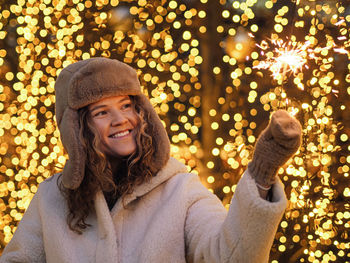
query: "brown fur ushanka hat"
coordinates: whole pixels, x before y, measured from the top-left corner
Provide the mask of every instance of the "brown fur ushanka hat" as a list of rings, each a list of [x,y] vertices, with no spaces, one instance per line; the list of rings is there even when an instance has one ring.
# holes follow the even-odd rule
[[[68,153],[69,159],[67,161],[63,170],[62,181],[65,188],[74,189],[78,188],[83,179],[85,170],[86,155],[79,141],[79,122],[78,109],[84,107],[101,99],[113,96],[126,95],[138,96],[142,106],[146,114],[148,114],[156,132],[151,135],[155,151],[153,157],[153,161],[157,169],[161,169],[165,165],[169,158],[170,152],[170,143],[166,132],[158,116],[148,98],[142,94],[139,81],[135,70],[126,64],[116,60],[105,58],[93,58],[77,62],[68,66],[62,70],[57,79],[55,84],[56,100],[56,118],[62,142],[64,147]]]

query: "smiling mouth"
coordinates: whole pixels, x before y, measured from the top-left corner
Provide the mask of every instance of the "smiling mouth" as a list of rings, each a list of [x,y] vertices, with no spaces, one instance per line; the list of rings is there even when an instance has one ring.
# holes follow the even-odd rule
[[[126,131],[118,132],[107,137],[112,138],[120,138],[126,136],[131,133],[131,130],[124,130]]]

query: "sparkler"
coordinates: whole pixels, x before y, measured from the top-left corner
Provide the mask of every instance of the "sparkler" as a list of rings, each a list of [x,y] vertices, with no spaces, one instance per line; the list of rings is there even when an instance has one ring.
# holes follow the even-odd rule
[[[310,59],[318,63],[322,58],[319,54],[325,49],[329,50],[332,49],[336,53],[348,55],[350,51],[346,50],[347,45],[338,47],[334,42],[330,46],[313,48],[310,41],[306,41],[305,43],[292,41],[285,42],[281,39],[269,39],[268,41],[264,40],[259,44],[255,44],[262,50],[260,55],[267,56],[265,60],[258,62],[260,63],[252,68],[267,69],[271,72],[274,79],[278,80],[282,80],[282,85],[286,74],[291,73],[295,75],[303,70],[303,68],[309,69],[307,63]],[[338,27],[345,24],[345,20],[342,18],[334,25]],[[346,40],[346,36],[339,36],[337,39],[341,41]],[[250,37],[254,38],[254,34],[248,33]]]
[[[300,72],[305,68],[307,69],[310,67],[306,64],[312,60],[317,64],[318,62],[322,60],[322,56],[319,54],[325,49],[330,50],[331,48],[335,52],[341,54],[349,54],[349,51],[342,47],[337,47],[334,43],[332,46],[312,48],[310,40],[304,43],[300,42],[295,42],[291,41],[285,42],[281,39],[277,40],[269,40],[272,45],[272,49],[268,41],[263,40],[260,44],[255,44],[262,50],[260,53],[267,58],[259,62],[260,63],[252,68],[261,69],[266,69],[270,71],[274,79],[283,81],[286,74],[289,73],[295,75]]]
[[[290,72],[295,75],[304,68],[309,68],[306,64],[309,59],[318,59],[314,51],[310,48],[310,42],[302,43],[299,42],[297,43],[289,41],[290,42],[285,42],[280,39],[278,40],[271,40],[271,42],[275,47],[272,52],[264,52],[269,49],[269,45],[267,41],[263,41],[260,45],[258,43],[257,46],[262,49],[261,54],[267,56],[266,60],[262,61],[257,65],[252,68],[261,69],[267,69],[272,72],[273,78],[277,80],[281,78],[281,74],[283,79],[286,73]]]

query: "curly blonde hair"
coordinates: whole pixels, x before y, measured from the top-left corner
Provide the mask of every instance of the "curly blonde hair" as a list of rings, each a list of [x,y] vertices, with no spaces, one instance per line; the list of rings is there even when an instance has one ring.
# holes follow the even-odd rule
[[[87,106],[78,110],[80,127],[79,134],[80,141],[86,153],[85,175],[81,184],[77,189],[73,190],[65,188],[61,182],[58,187],[65,197],[67,202],[69,212],[67,216],[67,222],[70,229],[80,234],[90,225],[85,221],[89,214],[94,211],[94,199],[97,192],[102,189],[108,204],[114,204],[117,199],[122,198],[133,191],[135,187],[147,181],[159,171],[153,166],[153,159],[154,149],[151,144],[153,140],[152,135],[155,134],[154,127],[149,117],[142,108],[141,104],[137,96],[130,96],[133,105],[139,121],[136,130],[136,151],[127,158],[121,160],[118,169],[118,175],[113,175],[111,166],[106,157],[100,150],[100,137],[91,120]]]

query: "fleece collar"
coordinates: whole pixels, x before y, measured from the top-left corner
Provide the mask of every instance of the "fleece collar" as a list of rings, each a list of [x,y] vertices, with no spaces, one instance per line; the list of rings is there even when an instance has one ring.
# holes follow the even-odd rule
[[[115,238],[115,232],[112,218],[116,215],[122,210],[129,204],[133,201],[142,196],[148,193],[161,184],[166,181],[170,178],[179,173],[186,173],[187,171],[186,166],[174,158],[170,157],[165,166],[160,170],[156,176],[152,178],[149,182],[146,182],[136,187],[132,193],[124,197],[119,199],[115,205],[110,213],[102,191],[98,192],[95,199],[95,210],[97,215],[99,234],[100,238],[104,239],[106,238],[111,240],[111,244]]]
[[[132,193],[128,195],[127,194],[123,200],[123,198],[119,199],[113,208],[111,212],[112,215],[117,214],[120,209],[123,209],[123,206],[126,206],[138,198],[141,197],[151,191],[155,188],[175,175],[179,173],[184,173],[188,172],[185,165],[174,158],[170,157],[168,161],[164,167],[160,170],[156,176],[151,178],[151,180],[140,185],[136,187]]]

